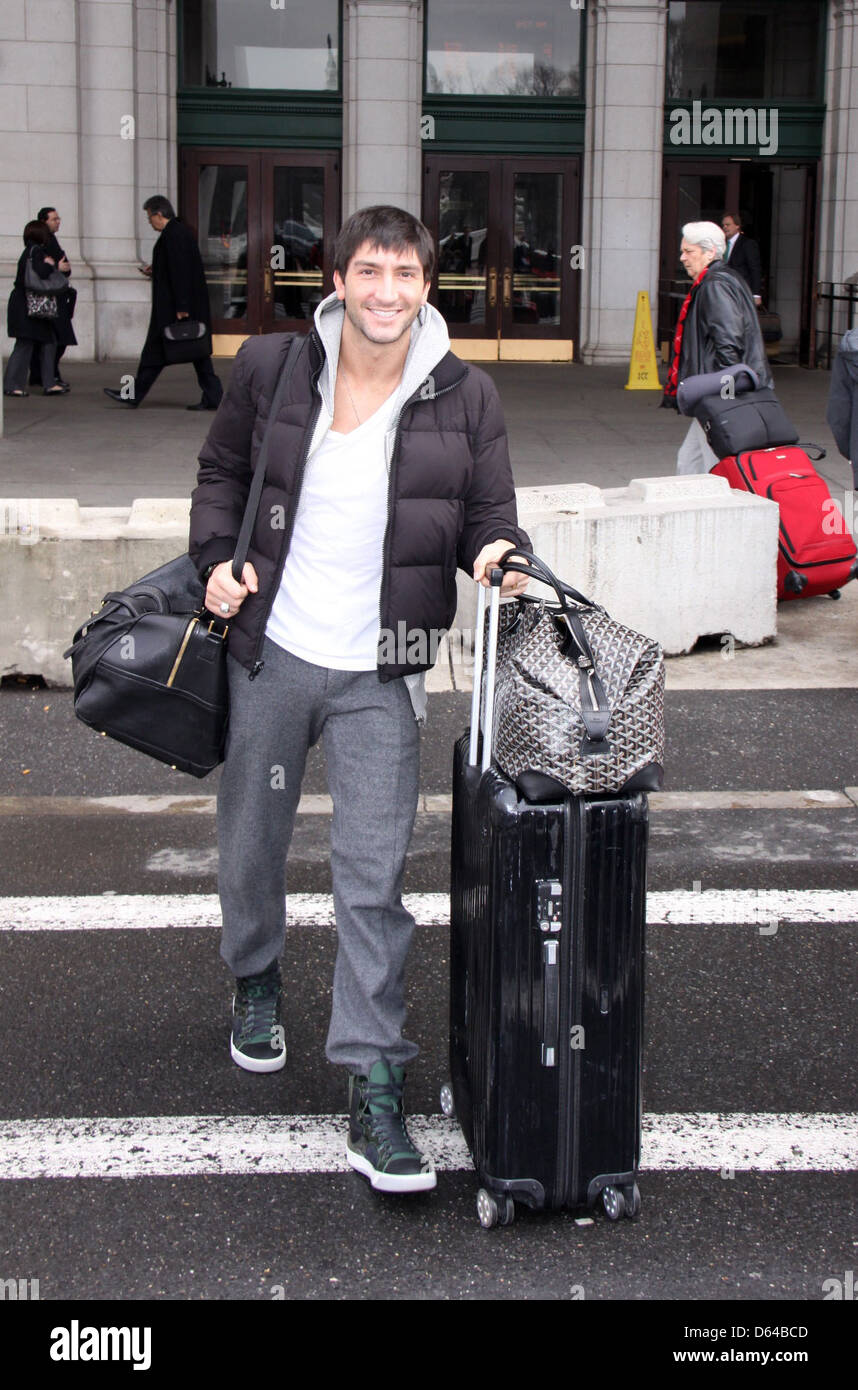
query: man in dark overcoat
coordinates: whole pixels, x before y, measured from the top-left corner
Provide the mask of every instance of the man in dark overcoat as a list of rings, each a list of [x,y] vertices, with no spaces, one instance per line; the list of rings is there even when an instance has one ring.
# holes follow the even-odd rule
[[[128,408],[138,407],[164,367],[168,365],[164,347],[164,329],[182,319],[191,319],[205,324],[207,329],[202,345],[204,352],[192,362],[203,394],[199,403],[185,407],[190,410],[216,410],[223,393],[221,384],[212,365],[211,311],[203,264],[196,238],[190,228],[177,217],[168,199],[156,194],[143,204],[151,226],[160,234],[154,246],[152,264],[140,269],[152,279],[152,307],[149,325],[131,394],[122,389],[104,388],[106,395]]]
[[[762,282],[761,259],[758,243],[744,234],[739,213],[725,213],[722,220],[722,227],[727,243],[727,249],[725,258],[731,269],[740,275],[748,285],[755,303],[759,309],[762,302],[761,296]]]
[[[59,363],[67,346],[77,345],[77,340],[72,323],[78,291],[69,284],[68,290],[57,294],[59,316],[54,322],[57,344],[55,367],[55,383],[44,383],[49,386],[53,384],[59,385],[66,393],[71,389],[69,383],[61,377]],[[62,219],[54,207],[43,207],[38,211],[37,220],[47,227],[49,235],[44,251],[70,281],[71,266],[56,236]],[[42,385],[39,355],[35,350],[31,359],[30,385]]]

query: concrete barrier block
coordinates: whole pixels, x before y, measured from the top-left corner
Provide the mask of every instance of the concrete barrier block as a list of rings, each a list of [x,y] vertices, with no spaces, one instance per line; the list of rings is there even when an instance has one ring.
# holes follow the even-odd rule
[[[588,485],[519,489],[520,518],[541,558],[561,577],[604,606],[618,620],[659,640],[669,655],[689,651],[700,636],[728,634],[742,644],[758,645],[776,636],[776,570],[778,511],[776,504],[731,490],[722,478],[635,479],[627,488],[602,490]],[[74,632],[109,590],[119,589],[182,552],[188,541],[188,499],[137,499],[130,508],[80,507],[75,499],[0,499],[0,589],[5,597],[0,614],[0,674],[40,673],[50,685],[70,685],[72,669],[62,656]],[[459,609],[450,638],[448,662],[470,662],[470,642],[475,620],[476,597],[473,583],[461,571],[458,576]]]
[[[0,537],[0,582],[5,599],[0,612],[0,674],[41,674],[50,686],[71,685],[71,665],[61,654],[70,645],[74,631],[100,604],[105,593],[125,587],[136,578],[180,554],[187,544],[189,502],[184,499],[146,499],[124,508],[80,507],[75,499],[0,499],[3,528]]]
[[[700,636],[729,634],[736,642],[756,646],[777,636],[776,574],[778,505],[731,489],[724,478],[702,475],[633,480],[627,488],[599,490],[599,499],[577,498],[577,507],[541,508],[541,493],[551,496],[562,489],[521,489],[520,523],[529,532],[535,551],[557,575],[606,608],[618,621],[656,638],[670,655],[690,651]],[[476,605],[474,586],[460,574],[457,626],[466,631],[474,626]],[[535,583],[532,593],[548,593]]]

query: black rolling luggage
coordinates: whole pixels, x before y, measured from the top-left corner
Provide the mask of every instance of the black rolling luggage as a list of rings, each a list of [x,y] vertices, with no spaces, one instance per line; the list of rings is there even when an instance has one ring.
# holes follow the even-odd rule
[[[478,735],[466,734],[455,745],[452,818],[450,1083],[442,1092],[442,1109],[459,1119],[482,1185],[476,1204],[482,1225],[509,1224],[516,1200],[536,1209],[593,1206],[600,1197],[607,1217],[637,1216],[641,1203],[636,1180],[640,1143],[646,852],[648,815],[646,794],[560,795],[539,803],[525,800],[514,783],[490,762],[497,620],[496,588],[488,646],[483,751],[477,766]],[[481,601],[476,650],[472,730],[479,725],[483,610]]]

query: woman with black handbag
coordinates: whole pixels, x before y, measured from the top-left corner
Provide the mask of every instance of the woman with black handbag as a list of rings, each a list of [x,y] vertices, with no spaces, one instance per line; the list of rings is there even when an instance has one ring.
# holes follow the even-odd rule
[[[42,382],[52,383],[43,389],[43,395],[64,395],[63,387],[55,384],[55,365],[57,346],[56,324],[59,313],[57,295],[58,281],[65,287],[66,279],[45,250],[50,235],[46,224],[33,220],[26,225],[23,236],[25,248],[18,263],[14,287],[9,299],[7,315],[7,334],[17,341],[8,362],[4,378],[4,395],[22,397],[30,394],[25,388],[34,346],[39,348]]]

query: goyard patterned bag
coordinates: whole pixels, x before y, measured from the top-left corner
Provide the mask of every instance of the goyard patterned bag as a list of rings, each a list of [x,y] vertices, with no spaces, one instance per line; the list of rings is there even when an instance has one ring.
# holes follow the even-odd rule
[[[501,770],[529,797],[550,779],[576,795],[655,790],[662,785],[664,750],[664,661],[659,643],[612,620],[604,610],[561,581],[535,556],[526,556],[528,564],[517,563],[510,558],[527,552],[509,551],[499,567],[528,575],[554,588],[557,604],[529,596],[501,605],[494,707],[494,756]]]

